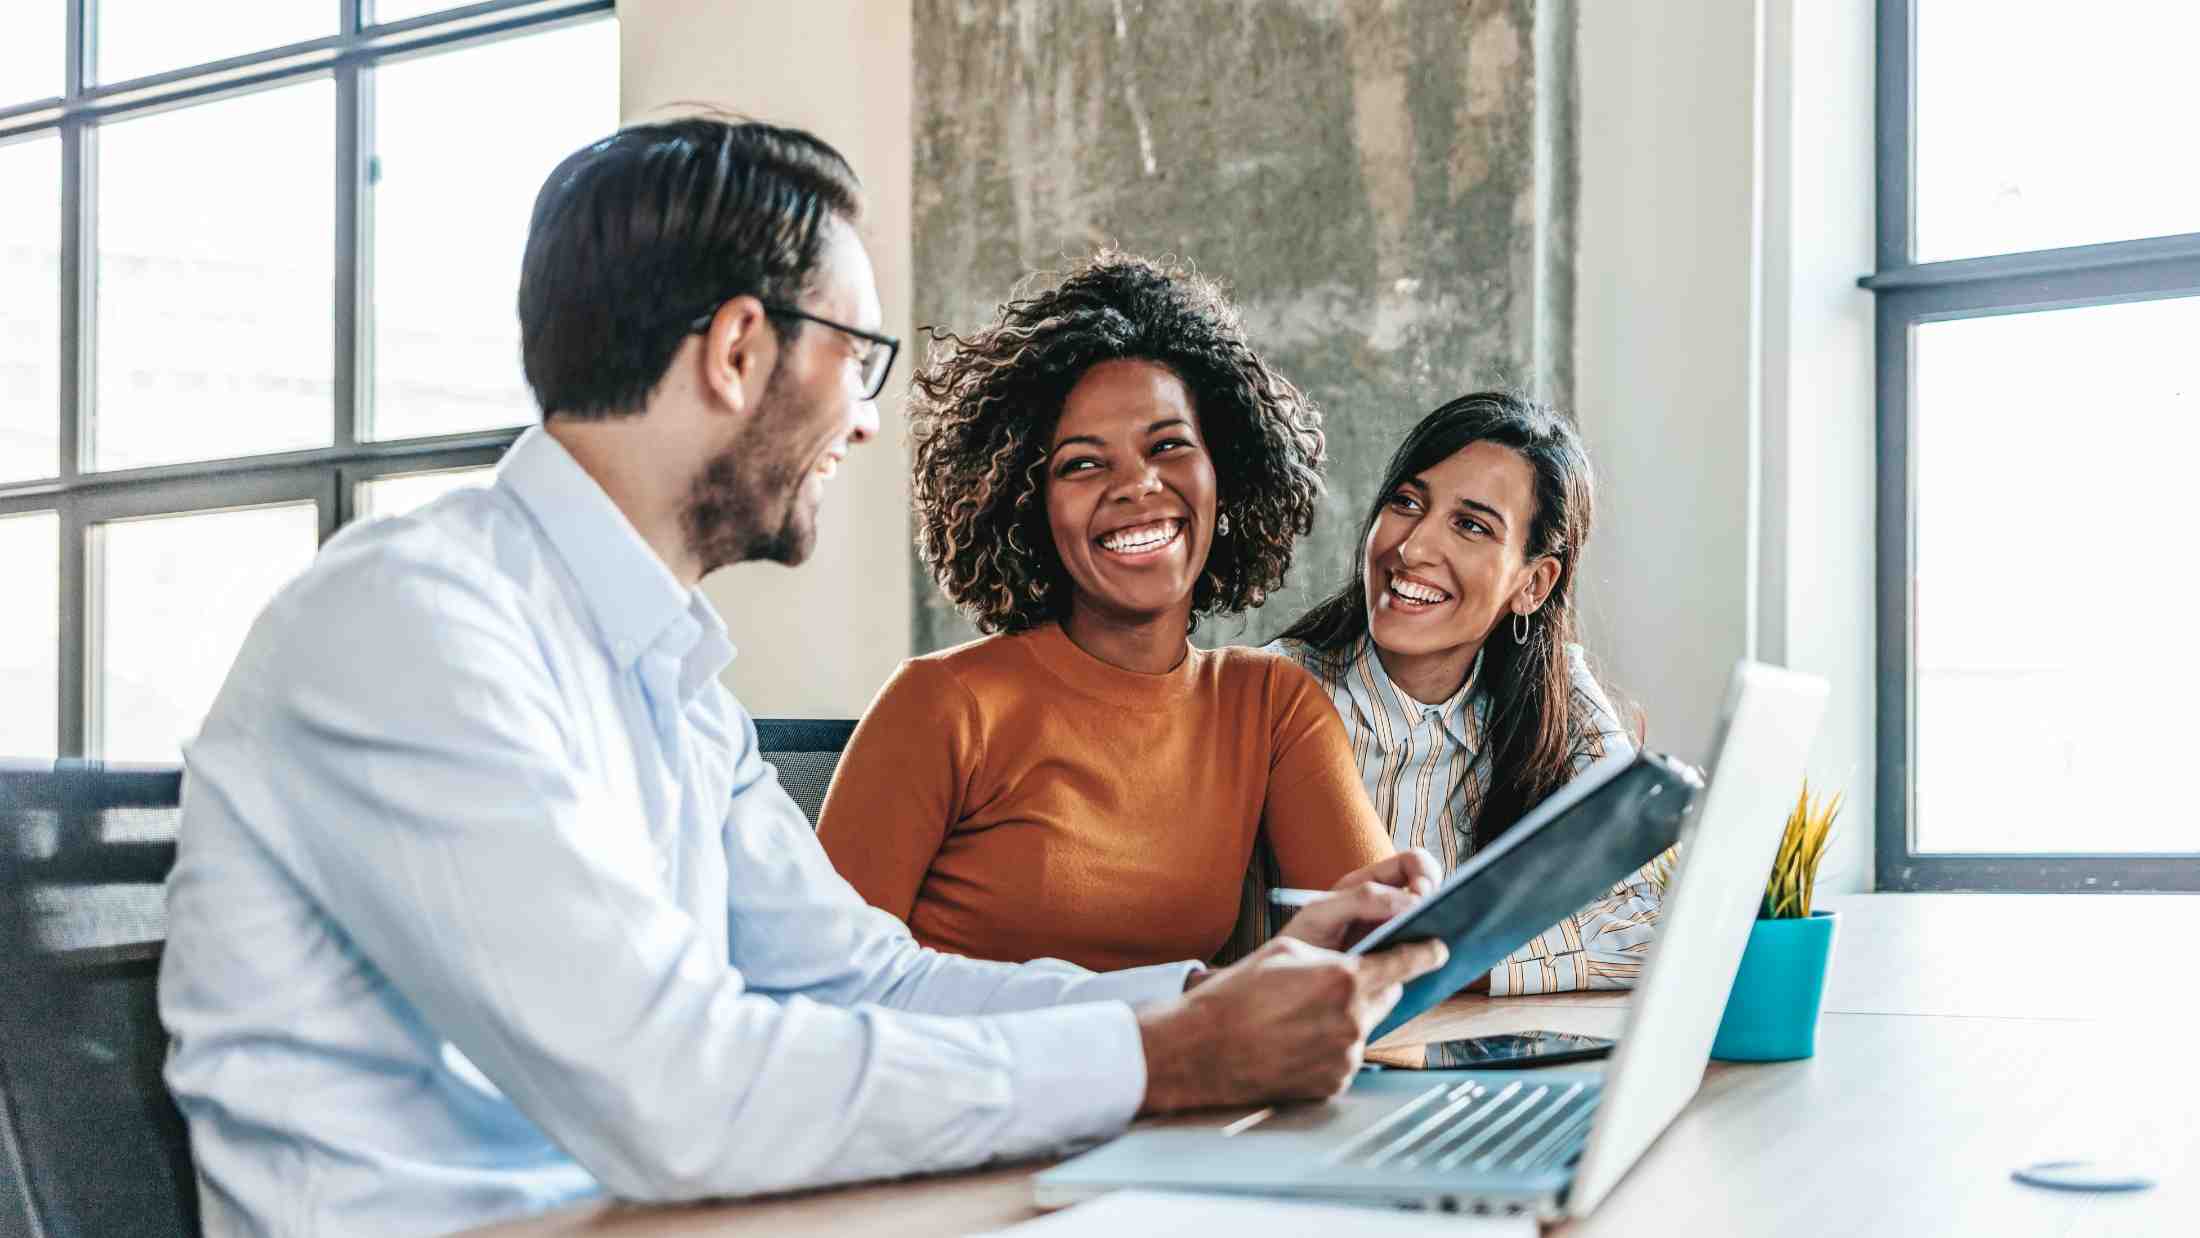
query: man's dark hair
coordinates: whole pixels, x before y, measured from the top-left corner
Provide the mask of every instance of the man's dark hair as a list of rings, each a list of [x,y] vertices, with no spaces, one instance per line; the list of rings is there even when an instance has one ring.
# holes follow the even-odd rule
[[[628,127],[565,158],[547,178],[533,209],[518,293],[524,373],[545,417],[596,418],[639,412],[696,318],[737,295],[793,303],[809,286],[831,217],[853,225],[859,211],[859,183],[849,163],[832,147],[808,132],[756,122],[697,117]],[[773,316],[774,329],[789,339],[802,323]]]

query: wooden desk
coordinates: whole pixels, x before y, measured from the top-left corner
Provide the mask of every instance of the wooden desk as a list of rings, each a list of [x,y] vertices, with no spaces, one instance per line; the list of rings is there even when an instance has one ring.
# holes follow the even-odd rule
[[[2200,921],[2199,896],[1898,895],[1831,898],[1843,918],[1817,1057],[1797,1063],[1712,1065],[1696,1098],[1593,1216],[1549,1231],[1570,1238],[1661,1235],[2168,1235],[2200,1232],[2200,1064],[2178,1049],[2200,1043],[2200,1010],[2183,931]],[[663,1209],[598,1203],[480,1232],[512,1238],[578,1235],[676,1236],[733,1233],[951,1235],[1002,1226],[1033,1215],[1027,1166],[765,1200]],[[1456,1000],[1399,1031],[1395,1043],[1540,1027],[1616,1035],[1626,1019],[1626,994],[1599,993],[1533,998]],[[2008,1173],[2020,1164],[2071,1156],[2146,1158],[2163,1182],[2152,1192],[2081,1197],[2017,1185]]]

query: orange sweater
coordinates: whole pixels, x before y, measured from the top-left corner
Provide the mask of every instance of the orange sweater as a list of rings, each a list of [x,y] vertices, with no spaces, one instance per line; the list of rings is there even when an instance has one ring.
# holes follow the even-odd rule
[[[821,813],[818,835],[835,865],[865,899],[907,922],[920,943],[958,954],[1013,961],[1052,956],[1100,970],[1213,955],[1230,936],[1256,835],[1265,830],[1286,884],[1321,888],[1394,850],[1366,797],[1341,722],[1313,679],[1283,657],[1245,648],[1190,652],[1176,671],[1144,675],[1101,663],[1052,625],[907,661],[884,688],[852,737]]]

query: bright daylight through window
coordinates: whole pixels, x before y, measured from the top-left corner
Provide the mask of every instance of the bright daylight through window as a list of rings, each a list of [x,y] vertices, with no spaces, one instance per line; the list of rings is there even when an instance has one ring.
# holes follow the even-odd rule
[[[254,616],[345,522],[401,513],[459,487],[479,485],[533,410],[520,370],[513,296],[532,197],[559,157],[618,126],[618,35],[612,0],[237,0],[213,6],[156,0],[11,0],[0,40],[0,564],[10,584],[0,615],[0,758],[82,757],[172,763],[197,726]]]
[[[1883,888],[2200,889],[2200,825],[2178,763],[2161,755],[2200,697],[2200,668],[2178,646],[2200,601],[2200,563],[2183,543],[2184,506],[2200,436],[2200,162],[2160,143],[2161,120],[2200,113],[2200,80],[2187,63],[2200,38],[2200,6],[2114,0],[2075,9],[1969,0],[1881,0],[1880,270],[1864,283],[1879,294],[1881,638],[1879,887]]]

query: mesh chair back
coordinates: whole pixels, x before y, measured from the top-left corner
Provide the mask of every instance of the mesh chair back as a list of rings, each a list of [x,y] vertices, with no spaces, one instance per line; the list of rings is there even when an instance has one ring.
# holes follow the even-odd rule
[[[775,767],[781,784],[815,828],[838,762],[856,723],[847,719],[756,719],[759,744],[764,759]]]
[[[157,972],[164,927],[161,886],[172,863],[181,771],[69,761],[48,764],[0,763],[0,991],[0,1156],[0,1235],[189,1235],[198,1233],[197,1199],[184,1124],[160,1078],[168,1043],[157,1012]]]

